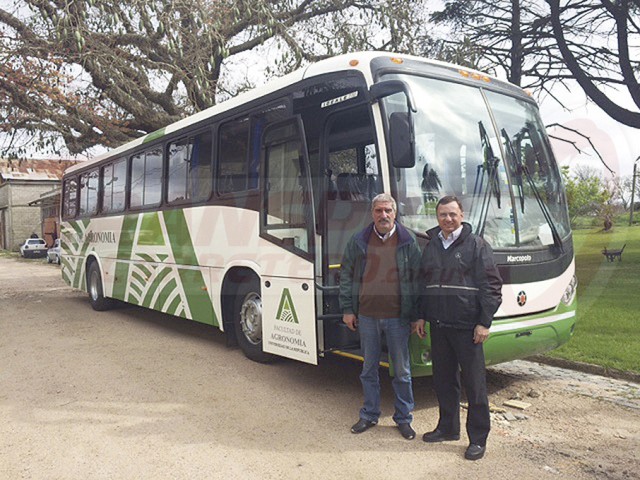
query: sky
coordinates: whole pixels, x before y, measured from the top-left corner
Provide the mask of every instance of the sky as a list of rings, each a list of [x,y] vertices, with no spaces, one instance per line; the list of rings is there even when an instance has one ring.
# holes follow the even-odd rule
[[[561,93],[565,109],[550,98],[538,99],[544,125],[559,123],[569,128],[577,130],[588,137],[608,165],[617,175],[623,177],[632,175],[634,161],[640,156],[640,132],[636,129],[624,126],[609,117],[594,104],[586,99],[580,88],[576,85],[569,93]],[[557,140],[551,140],[555,155],[560,165],[567,165],[571,168],[581,165],[586,165],[602,171],[603,175],[608,176],[608,172],[587,140],[573,133],[557,128],[549,128],[549,134],[575,141],[583,153],[578,152],[571,144]],[[245,74],[262,70],[267,64],[262,65],[268,56],[261,56],[259,62],[253,61],[243,65],[243,59],[233,64],[232,71],[241,71]],[[633,106],[633,102],[620,93],[618,102],[630,109],[637,111]],[[94,156],[105,152],[103,148],[98,147],[91,150],[90,155]],[[11,2],[7,0],[0,0],[0,7],[7,7]]]
[[[581,153],[572,144],[551,138],[552,147],[559,165],[569,165],[570,171],[581,165],[589,166],[601,171],[603,178],[607,178],[611,175],[598,156],[600,154],[608,166],[617,176],[624,177],[632,175],[634,161],[640,157],[640,131],[627,127],[612,119],[585,96],[577,84],[568,91],[560,87],[553,93],[562,99],[563,107],[550,97],[538,98],[543,125],[558,123],[566,127],[580,132],[591,140],[598,153],[596,153],[587,139],[569,131],[556,127],[548,128],[548,134],[575,142]],[[238,59],[230,69],[251,77],[250,72],[263,72],[266,65],[265,60],[251,63],[252,69],[243,69],[245,59]],[[634,109],[632,100],[620,92],[608,92],[613,99],[630,110]],[[91,156],[96,156],[107,150],[96,146],[91,152]],[[253,79],[256,86],[264,82],[264,74]]]
[[[632,176],[634,162],[640,155],[640,132],[636,129],[627,127],[612,119],[592,102],[588,100],[580,88],[576,86],[571,92],[563,96],[563,102],[568,109],[564,109],[551,99],[543,99],[540,103],[541,116],[545,125],[559,123],[568,128],[580,131],[584,135],[588,136],[609,167],[620,177]],[[560,165],[568,165],[570,169],[582,164],[602,171],[603,175],[608,176],[608,172],[587,140],[573,133],[556,128],[549,128],[547,133],[577,142],[577,146],[585,153],[579,153],[571,144],[551,139],[554,153]],[[621,105],[634,111],[633,102],[617,92],[611,92],[612,97]]]
[[[562,92],[562,100],[565,108],[549,97],[538,99],[543,123],[547,125],[558,123],[570,129],[577,130],[589,138],[610,169],[614,171],[617,176],[624,177],[632,175],[634,161],[640,157],[640,131],[625,126],[612,119],[586,97],[579,87],[575,86],[570,92]],[[567,165],[572,169],[580,165],[589,166],[601,171],[603,177],[610,177],[609,173],[587,139],[564,129],[553,127],[548,129],[548,134],[575,142],[582,153],[569,143],[551,138],[551,143],[557,160],[560,165]],[[107,151],[99,146],[91,150],[91,157]],[[621,94],[619,102],[633,110],[631,99],[625,101]],[[84,159],[82,155],[76,159]]]
[[[569,81],[570,91],[559,85],[553,91],[563,102],[564,108],[550,97],[538,99],[544,125],[559,123],[570,129],[577,130],[589,138],[600,155],[617,176],[623,177],[632,175],[633,163],[640,154],[640,131],[625,126],[612,119],[586,97],[576,82]],[[551,139],[552,146],[559,165],[568,165],[571,169],[580,165],[585,165],[602,171],[603,177],[611,175],[593,149],[588,140],[567,130],[556,128],[547,130],[549,134],[574,141],[583,153],[567,142]],[[256,60],[254,55],[246,54],[251,60],[241,56],[235,59],[228,59],[233,65],[226,70],[237,72],[242,78],[249,77],[257,87],[260,83],[269,58],[273,58],[276,52],[269,52],[266,45],[267,51]],[[614,91],[606,92],[621,105],[625,105],[628,109],[633,110],[633,103],[627,95]]]

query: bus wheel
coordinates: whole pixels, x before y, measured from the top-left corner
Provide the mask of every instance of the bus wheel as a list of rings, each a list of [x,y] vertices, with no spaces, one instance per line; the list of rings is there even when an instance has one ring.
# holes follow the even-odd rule
[[[103,287],[100,273],[100,269],[97,263],[93,262],[90,266],[88,272],[88,278],[87,283],[88,291],[92,308],[97,311],[104,311],[110,309],[113,305],[113,301],[103,296]]]
[[[238,343],[246,357],[254,361],[265,363],[272,362],[275,358],[273,355],[263,352],[262,347],[263,343],[262,338],[262,304],[259,283],[255,280],[240,284],[237,291],[234,306],[234,319],[236,335]]]

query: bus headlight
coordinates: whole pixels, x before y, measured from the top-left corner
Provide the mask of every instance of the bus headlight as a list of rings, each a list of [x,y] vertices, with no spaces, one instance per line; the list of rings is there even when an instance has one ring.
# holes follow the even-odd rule
[[[578,281],[576,276],[574,275],[571,280],[564,293],[561,299],[562,303],[568,306],[572,303],[575,297],[577,288]]]

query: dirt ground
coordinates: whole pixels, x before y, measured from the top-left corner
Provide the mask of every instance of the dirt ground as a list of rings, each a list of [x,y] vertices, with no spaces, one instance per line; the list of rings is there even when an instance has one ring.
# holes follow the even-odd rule
[[[84,293],[70,289],[61,281],[59,267],[37,260],[25,260],[0,256],[0,479],[335,479],[434,479],[639,479],[640,423],[640,385],[519,361],[489,370],[490,402],[508,411],[492,413],[492,429],[485,458],[475,463],[462,459],[467,440],[433,445],[422,443],[421,434],[433,428],[437,418],[437,404],[429,377],[414,381],[416,406],[414,424],[419,437],[412,441],[403,440],[391,420],[393,400],[388,375],[383,371],[383,416],[378,426],[358,436],[348,430],[357,419],[361,398],[358,363],[330,355],[318,367],[285,360],[266,366],[248,361],[237,348],[226,348],[224,334],[213,328],[130,306],[103,313],[93,312]],[[532,405],[523,411],[504,406],[504,401],[515,398]]]

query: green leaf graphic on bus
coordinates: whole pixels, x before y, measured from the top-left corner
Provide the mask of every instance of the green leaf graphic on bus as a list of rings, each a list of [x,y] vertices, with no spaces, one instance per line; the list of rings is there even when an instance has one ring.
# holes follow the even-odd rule
[[[85,234],[88,229],[90,222],[87,218],[83,220],[70,222],[67,227],[63,226],[61,230],[62,236],[62,243],[65,250],[70,255],[66,257],[62,264],[62,275],[64,280],[69,284],[76,288],[81,288],[84,283],[84,264],[82,260],[90,250],[90,244],[87,240]]]
[[[298,319],[292,299],[288,288],[284,288],[278,309],[276,319],[280,321],[299,324]]]

